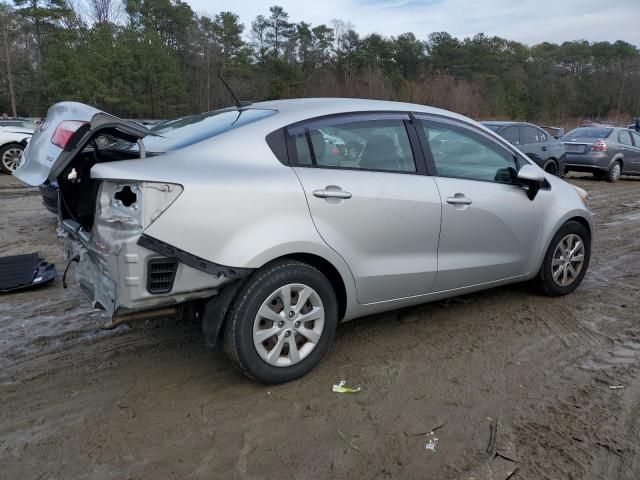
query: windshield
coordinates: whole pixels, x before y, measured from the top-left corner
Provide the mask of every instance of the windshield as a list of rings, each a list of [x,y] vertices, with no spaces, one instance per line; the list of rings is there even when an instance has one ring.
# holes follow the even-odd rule
[[[277,110],[257,109],[240,109],[232,108],[183,117],[163,122],[150,128],[150,134],[145,137],[143,142],[147,152],[162,153],[183,148],[194,144],[231,130],[275,114]],[[123,141],[109,145],[109,149],[128,150],[134,151],[138,149],[138,144]]]
[[[594,138],[606,138],[610,135],[613,130],[612,128],[594,127],[581,127],[573,130],[566,135],[566,137],[571,137]]]

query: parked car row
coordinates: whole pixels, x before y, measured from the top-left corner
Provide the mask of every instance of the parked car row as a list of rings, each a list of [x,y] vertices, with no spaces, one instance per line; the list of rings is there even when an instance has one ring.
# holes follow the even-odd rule
[[[438,109],[405,103],[344,99],[303,99],[247,104],[179,119],[148,129],[82,104],[67,102],[50,107],[46,121],[29,142],[16,177],[32,185],[57,185],[59,229],[78,286],[94,307],[107,311],[110,327],[134,318],[148,318],[196,310],[207,342],[222,344],[234,366],[250,377],[270,384],[292,380],[310,371],[328,351],[340,321],[531,279],[549,296],[566,295],[579,286],[589,266],[593,225],[586,192],[543,170],[516,146],[471,119]],[[104,135],[120,140],[100,146],[94,139]],[[551,141],[535,129],[537,140]]]
[[[516,146],[547,172],[559,176],[571,171],[592,173],[594,177],[612,182],[618,181],[621,175],[640,175],[640,134],[633,124],[626,128],[602,125],[588,125],[579,127],[566,134],[560,129],[556,129],[555,136],[546,132],[540,127],[532,124],[516,122],[500,122],[493,121],[482,123]],[[542,127],[548,129],[553,127]]]

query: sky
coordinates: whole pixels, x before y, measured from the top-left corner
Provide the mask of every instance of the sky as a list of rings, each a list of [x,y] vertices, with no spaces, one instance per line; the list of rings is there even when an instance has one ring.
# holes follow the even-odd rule
[[[357,32],[363,35],[375,32],[387,36],[393,36],[406,32],[414,32],[419,39],[426,39],[429,33],[436,31],[446,31],[455,36],[462,38],[480,33],[499,36],[531,45],[545,41],[559,43],[569,40],[585,39],[591,41],[614,41],[619,39],[640,46],[640,0],[398,0],[186,0],[197,13],[215,14],[221,11],[231,11],[239,15],[248,32],[252,20],[259,14],[268,15],[269,6],[276,4],[283,7],[293,22],[304,21],[317,25],[323,23],[328,24],[334,19],[352,22]]]

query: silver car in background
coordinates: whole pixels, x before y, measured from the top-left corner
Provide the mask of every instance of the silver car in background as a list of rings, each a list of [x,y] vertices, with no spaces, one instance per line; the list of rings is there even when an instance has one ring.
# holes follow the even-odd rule
[[[610,182],[617,182],[621,175],[640,175],[640,133],[625,128],[597,125],[576,128],[564,136],[562,140],[567,152],[566,171],[591,172],[597,179],[605,179]]]
[[[59,233],[65,240],[68,258],[75,263],[76,281],[89,300],[111,316],[111,325],[136,318],[190,311],[200,316],[206,340],[211,343],[221,341],[233,364],[250,377],[268,383],[287,382],[310,371],[328,350],[340,321],[534,278],[549,296],[569,294],[579,285],[588,268],[594,227],[585,192],[542,170],[507,141],[472,120],[450,112],[414,104],[350,99],[302,99],[264,102],[177,119],[178,128],[151,131],[81,104],[66,102],[51,106],[44,126],[35,133],[16,176],[33,185],[55,180],[59,183]],[[123,139],[102,149],[92,140],[105,134]]]

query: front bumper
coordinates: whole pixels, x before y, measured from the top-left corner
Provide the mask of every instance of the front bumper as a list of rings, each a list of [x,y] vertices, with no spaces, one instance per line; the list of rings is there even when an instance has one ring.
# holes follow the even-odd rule
[[[169,291],[165,293],[151,293],[149,286],[149,270],[151,261],[168,258],[138,244],[139,235],[122,235],[123,231],[113,227],[102,227],[101,235],[89,234],[71,220],[63,220],[58,236],[65,238],[65,258],[76,261],[75,270],[76,280],[82,292],[95,308],[100,308],[113,318],[117,315],[124,315],[138,311],[150,310],[214,296],[218,294],[221,288],[235,279],[221,275],[212,275],[192,267],[178,260],[174,279]],[[114,232],[105,232],[104,228],[113,228]],[[117,239],[107,243],[104,238]]]

